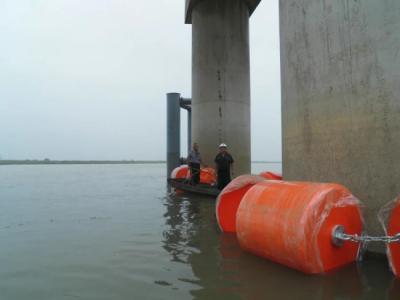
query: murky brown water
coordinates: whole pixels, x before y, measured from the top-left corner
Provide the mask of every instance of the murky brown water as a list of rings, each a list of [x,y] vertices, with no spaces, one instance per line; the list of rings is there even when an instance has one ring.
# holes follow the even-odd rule
[[[394,279],[384,261],[370,261],[352,265],[324,276],[308,276],[241,251],[234,236],[219,233],[214,214],[214,200],[184,195],[178,196],[168,194],[165,183],[165,165],[86,165],[82,166],[0,166],[0,299],[159,299],[379,299],[400,299],[400,281]],[[280,166],[254,165],[255,171],[268,169],[279,170]]]

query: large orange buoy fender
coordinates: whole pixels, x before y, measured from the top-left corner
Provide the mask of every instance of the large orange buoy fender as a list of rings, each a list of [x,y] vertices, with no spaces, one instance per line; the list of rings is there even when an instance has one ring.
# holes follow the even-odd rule
[[[184,179],[189,178],[189,169],[188,165],[181,165],[173,170],[171,173],[171,178],[174,179]],[[179,195],[183,193],[184,192],[178,189],[175,189],[176,194]]]
[[[258,175],[268,180],[282,180],[283,178],[281,174],[276,173],[268,171],[264,171],[266,172],[262,172]]]
[[[200,183],[205,184],[212,184],[216,182],[216,173],[214,169],[209,167],[204,167],[206,168],[201,168],[200,177]]]
[[[217,200],[216,209],[216,214],[217,220],[220,228],[223,232],[227,232],[236,233],[236,216],[237,210],[242,199],[244,195],[251,187],[260,182],[265,181],[265,179],[259,176],[253,175],[243,175],[236,178],[229,183],[222,191],[219,195]]]
[[[216,182],[216,173],[214,169],[212,168],[206,167],[200,169],[200,183],[205,184],[212,184]],[[190,178],[191,176],[191,171],[189,167],[188,169],[187,178]]]
[[[188,165],[182,165],[174,169],[171,173],[171,178],[174,179],[179,179],[188,178],[189,176],[189,169]]]
[[[379,213],[379,218],[384,227],[386,234],[390,236],[394,236],[400,233],[400,198],[398,198],[381,209]],[[395,276],[400,277],[400,243],[397,242],[393,243],[387,244],[387,255],[391,269],[395,275]]]
[[[359,244],[345,241],[342,246],[335,246],[332,241],[332,234],[337,225],[342,225],[347,234],[362,234],[362,219],[358,200],[343,186],[336,184],[326,184],[301,182],[263,181],[250,188],[244,196],[238,208],[236,225],[238,240],[242,248],[252,253],[301,271],[312,274],[326,272],[356,260],[359,249]]]

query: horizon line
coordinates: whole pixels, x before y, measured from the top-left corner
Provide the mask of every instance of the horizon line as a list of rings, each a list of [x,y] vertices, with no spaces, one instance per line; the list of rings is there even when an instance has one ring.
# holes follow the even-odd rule
[[[129,164],[152,163],[166,163],[166,160],[129,160],[125,159],[121,160],[100,160],[96,159],[86,160],[78,160],[74,159],[68,160],[61,159],[63,160],[39,159],[0,159],[0,165],[21,164],[79,164]],[[282,163],[282,161],[255,160],[250,163]]]

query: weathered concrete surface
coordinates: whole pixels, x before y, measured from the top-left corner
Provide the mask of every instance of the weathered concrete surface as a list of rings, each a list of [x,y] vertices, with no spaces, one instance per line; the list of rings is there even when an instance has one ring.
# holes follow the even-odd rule
[[[191,24],[192,22],[192,12],[194,8],[199,2],[204,1],[202,0],[186,0],[185,7],[185,23],[187,24]],[[257,7],[261,0],[241,0],[243,1],[247,4],[250,14],[251,15]],[[213,0],[216,2],[221,1],[219,0]]]
[[[197,4],[192,13],[193,54],[192,77],[192,140],[199,143],[204,162],[210,166],[214,166],[214,159],[220,143],[227,143],[235,160],[235,175],[250,173],[250,78],[249,55],[249,10],[245,2],[241,0],[203,0]]]
[[[376,216],[380,207],[400,194],[400,0],[342,0],[338,1],[316,0],[280,0],[283,136],[283,171],[285,179],[338,182],[345,185],[366,204],[365,215],[370,234],[383,234]],[[382,247],[372,246],[370,251],[383,251]]]

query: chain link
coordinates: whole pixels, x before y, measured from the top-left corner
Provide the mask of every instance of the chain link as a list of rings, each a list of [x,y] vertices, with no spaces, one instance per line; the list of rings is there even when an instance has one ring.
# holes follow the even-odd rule
[[[348,234],[340,232],[335,233],[335,238],[344,241],[349,241],[357,243],[377,242],[381,242],[389,244],[392,243],[400,243],[400,233],[397,234],[393,236],[380,236],[376,237],[376,236],[361,235],[361,236],[357,234]]]

